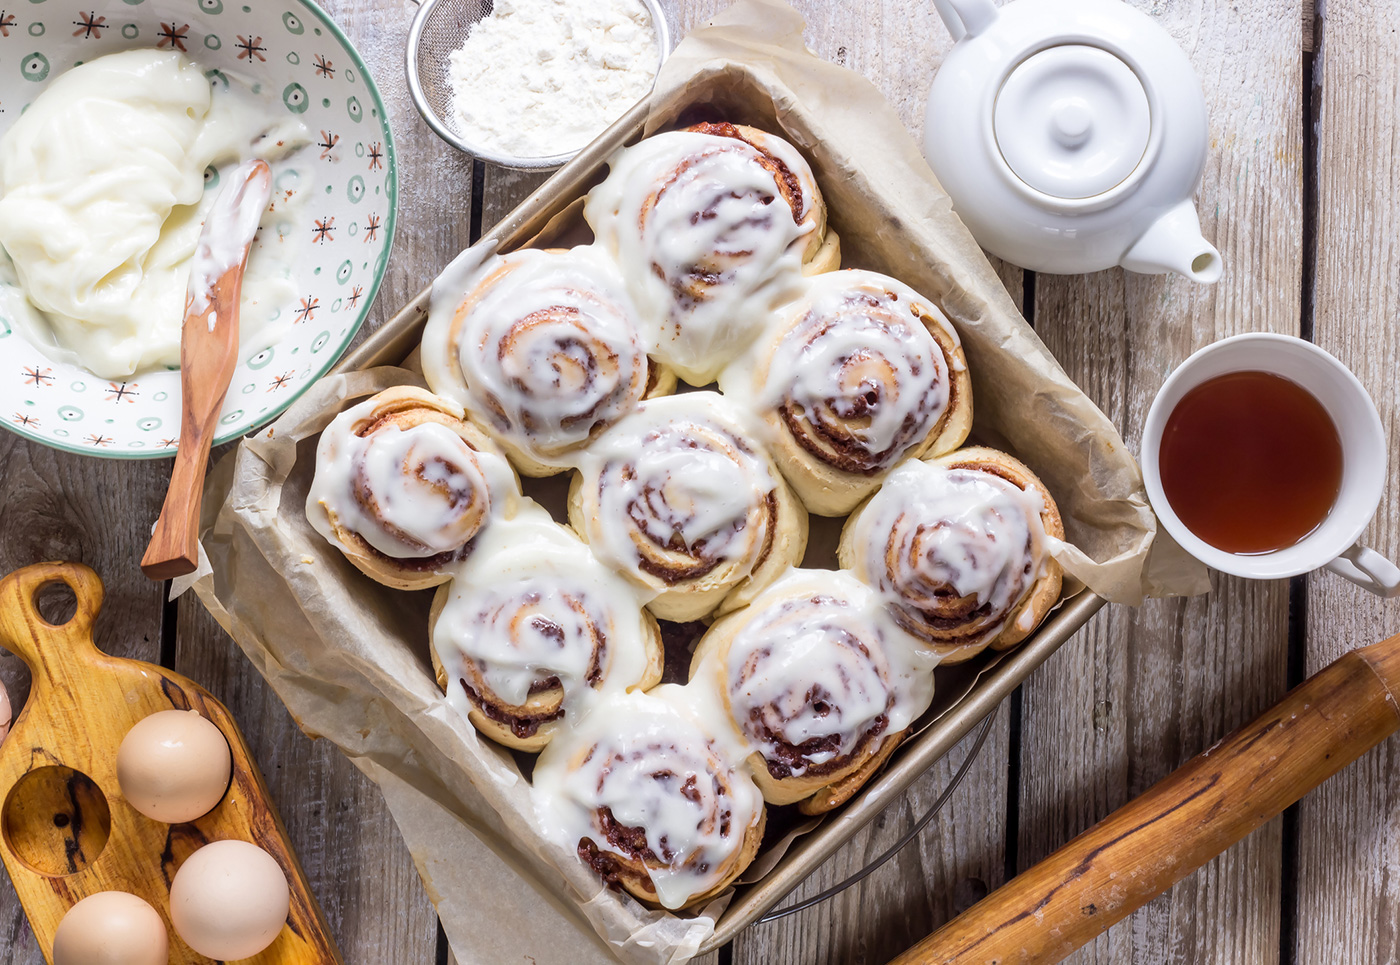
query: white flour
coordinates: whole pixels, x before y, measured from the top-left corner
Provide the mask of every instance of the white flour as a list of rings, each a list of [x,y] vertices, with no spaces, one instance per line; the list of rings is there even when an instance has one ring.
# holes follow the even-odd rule
[[[474,25],[464,46],[451,54],[449,70],[458,125],[469,140],[482,147],[522,157],[541,157],[577,151],[650,91],[659,60],[657,31],[641,0],[496,0],[492,14]]]

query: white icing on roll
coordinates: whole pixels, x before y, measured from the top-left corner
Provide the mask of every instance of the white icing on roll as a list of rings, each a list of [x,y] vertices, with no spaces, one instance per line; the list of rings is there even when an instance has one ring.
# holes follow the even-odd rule
[[[1045,571],[1048,539],[1041,516],[1045,503],[1038,491],[1026,491],[994,474],[971,468],[949,468],[911,459],[895,469],[856,520],[855,541],[862,555],[859,568],[892,605],[903,624],[911,622],[955,635],[958,645],[972,645],[997,635],[1009,615]]]
[[[806,217],[813,203],[811,172],[799,152],[777,137],[766,136],[763,146],[791,172],[798,191],[793,206],[786,201],[777,178],[759,150],[737,138],[683,131],[654,135],[612,157],[608,179],[588,193],[584,214],[600,243],[622,266],[649,331],[655,355],[693,385],[705,385],[753,340],[767,313],[801,277],[803,241],[815,227]]]
[[[515,478],[507,463],[495,453],[476,451],[446,425],[429,421],[403,428],[391,421],[358,434],[355,425],[373,420],[377,403],[373,397],[340,414],[324,431],[318,444],[316,470],[307,499],[308,517],[314,528],[330,542],[340,544],[332,522],[356,534],[384,556],[399,559],[420,559],[459,549],[479,532],[493,512],[493,494],[514,492]]]
[[[698,578],[724,567],[732,570],[728,582],[736,582],[754,570],[770,546],[776,521],[774,506],[776,478],[740,411],[717,393],[699,392],[648,400],[580,455],[586,506],[597,509],[588,518],[588,537],[599,556],[648,585]]]
[[[559,456],[588,442],[596,433],[631,410],[647,391],[647,360],[636,312],[614,263],[591,245],[562,251],[523,249],[500,257],[469,250],[433,287],[429,321],[423,337],[423,368],[432,390],[466,405],[500,441],[513,445],[537,461],[560,466]]]
[[[576,536],[553,521],[539,505],[527,502],[513,519],[498,522],[482,536],[470,557],[455,570],[446,602],[435,623],[432,643],[447,674],[449,703],[466,714],[473,702],[465,689],[468,678],[489,689],[489,694],[478,694],[477,704],[493,696],[516,708],[551,680],[564,691],[564,709],[581,706],[594,696],[634,686],[643,679],[649,663],[638,591],[602,565]]]
[[[802,775],[811,767],[848,757],[866,744],[903,731],[931,704],[933,693],[932,665],[891,622],[877,594],[846,573],[793,569],[744,611],[743,624],[731,639],[723,668],[698,670],[697,679],[717,679],[725,688],[732,721],[752,749],[762,754],[774,779]]]
[[[643,861],[661,906],[674,909],[717,886],[734,872],[744,848],[746,834],[761,821],[763,798],[748,773],[728,760],[689,709],[684,688],[666,684],[649,692],[610,695],[550,744],[539,757],[533,776],[537,816],[546,837],[586,858],[590,850],[628,862]],[[627,846],[630,830],[644,834],[647,855]]]
[[[952,346],[959,346],[958,336],[941,311],[908,286],[876,272],[847,270],[807,278],[802,299],[782,312],[786,329],[778,336],[772,354],[752,361],[763,373],[755,386],[741,369],[721,375],[721,386],[727,394],[756,394],[755,402],[764,410],[776,412],[787,431],[820,460],[845,471],[866,473],[884,470],[925,439],[947,409],[950,399],[949,363],[923,318],[935,320]],[[962,369],[961,360],[953,358],[954,368]]]

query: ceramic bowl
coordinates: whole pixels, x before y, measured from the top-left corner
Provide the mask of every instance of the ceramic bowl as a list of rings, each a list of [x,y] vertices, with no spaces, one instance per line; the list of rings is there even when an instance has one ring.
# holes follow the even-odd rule
[[[115,51],[146,47],[181,50],[207,71],[232,71],[274,92],[273,103],[299,117],[317,143],[303,150],[311,176],[297,187],[310,192],[301,224],[289,229],[308,233],[293,268],[296,296],[254,343],[245,340],[218,424],[217,443],[229,441],[272,419],[333,365],[365,319],[385,271],[394,228],[397,199],[393,147],[385,109],[372,78],[354,47],[323,11],[306,0],[33,0],[0,9],[0,135],[51,80],[75,65]],[[0,308],[0,419],[10,430],[52,447],[109,458],[155,458],[173,455],[180,432],[180,375],[178,370],[145,371],[122,383],[99,378],[79,367],[54,360],[28,341]]]

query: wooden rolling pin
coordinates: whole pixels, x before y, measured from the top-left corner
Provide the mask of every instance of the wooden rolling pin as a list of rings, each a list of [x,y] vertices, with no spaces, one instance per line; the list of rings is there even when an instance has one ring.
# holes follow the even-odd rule
[[[1059,961],[1250,833],[1400,728],[1400,640],[1400,635],[1348,653],[1289,693],[1277,706],[1184,765],[1144,793],[897,957],[890,965],[1025,965]]]

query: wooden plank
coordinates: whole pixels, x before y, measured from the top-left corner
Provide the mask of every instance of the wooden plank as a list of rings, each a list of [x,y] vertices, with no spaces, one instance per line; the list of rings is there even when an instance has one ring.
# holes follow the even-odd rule
[[[1205,189],[1208,202],[1229,187],[1230,244],[1217,235],[1230,272],[1217,293],[1187,293],[1182,284],[1100,277],[1088,284],[1041,278],[1037,301],[1038,326],[1057,353],[1132,438],[1167,367],[1213,336],[1250,328],[1286,330],[1297,317],[1296,276],[1281,269],[1298,237],[1298,130],[1285,137],[1276,123],[1298,99],[1296,62],[1263,70],[1288,48],[1278,37],[1305,18],[1301,10],[1260,2],[1244,13],[1178,2],[1166,13],[1198,61],[1222,68],[1208,80],[1230,95],[1212,101],[1218,143]],[[1218,600],[1105,613],[1033,678],[1046,686],[1027,691],[1020,862],[1028,863],[1266,704],[1281,689],[1280,590],[1225,582]],[[1003,711],[978,767],[914,858],[906,857],[876,875],[846,908],[813,912],[750,932],[736,946],[734,960],[881,961],[904,941],[881,936],[897,926],[913,937],[999,881],[1008,728]],[[468,240],[470,163],[437,140],[407,103],[399,63],[410,9],[383,11],[370,0],[350,0],[330,7],[364,52],[382,85],[397,135],[403,216],[374,325],[413,295]],[[88,461],[28,451],[27,444],[8,439],[0,445],[7,542],[0,549],[7,569],[46,555],[85,559],[107,574],[106,557],[138,551],[144,540],[102,532],[143,499],[150,520],[160,502],[159,482],[142,495],[129,476],[93,480]],[[1214,863],[1196,881],[1141,913],[1122,943],[1087,953],[1116,960],[1267,961],[1276,956],[1259,937],[1269,932],[1267,906],[1277,906],[1276,829],[1274,843],[1250,858]],[[1328,884],[1299,914],[1319,927],[1300,929],[1298,960],[1377,961],[1383,923],[1394,920],[1394,887],[1380,858],[1395,842],[1374,843],[1364,889],[1349,888],[1332,857],[1339,836],[1357,831],[1346,804],[1374,816],[1388,800],[1386,779],[1345,795],[1341,806],[1319,810],[1315,835],[1302,834],[1301,855]],[[929,5],[895,0],[874,11],[808,0],[809,40],[823,55],[871,75],[917,133],[927,87],[946,39]],[[349,961],[432,960],[416,926],[398,930],[392,920],[423,907],[411,865],[395,861],[375,830],[356,847],[382,855],[380,864],[342,856],[339,871],[320,878],[332,892],[358,871],[392,882],[344,901],[317,888],[334,921],[354,921]],[[309,743],[274,713],[256,747],[267,774],[310,767],[321,790],[299,798],[287,778],[286,801],[365,805],[367,822],[380,830],[383,806],[336,751]],[[181,661],[219,671],[240,719],[281,709],[204,616],[183,603]],[[943,784],[952,769],[947,762],[911,792],[911,805],[849,846],[821,873],[828,884],[882,849]],[[150,647],[158,637],[158,606],[140,607],[140,579],[120,593],[109,576],[109,618],[124,639]],[[38,963],[10,894],[0,890],[0,963]],[[488,170],[489,225],[527,193],[519,176],[497,179]],[[311,839],[351,823],[309,818],[293,835],[310,870],[327,846]],[[1384,206],[1360,197],[1337,231],[1369,212],[1380,225],[1365,237],[1388,237]],[[728,4],[701,0],[673,19],[688,28]],[[1330,954],[1347,929],[1359,951],[1350,958]],[[1375,122],[1355,105],[1340,104],[1348,124]],[[1366,264],[1352,248],[1338,248],[1337,265]],[[1224,639],[1227,619],[1250,631],[1241,639]],[[1377,353],[1376,372],[1394,372],[1393,354]],[[1371,170],[1362,157],[1356,179],[1362,193]],[[1349,315],[1358,333],[1362,318],[1391,316],[1377,311]],[[11,485],[11,477],[37,464],[28,483]],[[1374,907],[1378,916],[1343,917],[1346,911]],[[1314,602],[1310,627],[1323,618],[1322,603]],[[1322,626],[1336,627],[1341,603]],[[38,492],[38,509],[26,508],[27,496]],[[1366,3],[1353,22],[1376,12]]]
[[[1363,536],[1367,543],[1394,560],[1400,553],[1400,389],[1396,377],[1400,340],[1394,321],[1400,282],[1394,223],[1400,206],[1397,196],[1398,76],[1392,32],[1400,28],[1400,8],[1373,0],[1328,5],[1319,18],[1319,45],[1314,67],[1317,96],[1317,180],[1315,341],[1350,366],[1374,397],[1387,431],[1388,485],[1375,522]],[[1400,744],[1394,737],[1308,797],[1299,805],[1294,960],[1363,963],[1394,961],[1399,954],[1395,922],[1400,913],[1400,878],[1395,871],[1400,849]],[[1307,577],[1307,667],[1309,674],[1352,647],[1373,642],[1400,629],[1400,610],[1327,573]]]
[[[1002,881],[1010,713],[1003,707],[977,762],[962,786],[921,840],[865,881],[823,905],[767,925],[753,927],[732,944],[735,965],[756,965],[761,962],[883,962],[931,929],[980,898]],[[794,5],[807,19],[806,42],[821,56],[862,73],[882,91],[916,139],[922,136],[924,104],[934,71],[951,42],[931,3],[897,0],[876,5],[799,0]],[[894,842],[942,792],[968,745],[967,741],[911,788],[902,804],[893,807],[828,861],[790,900],[812,895],[855,873]],[[672,8],[673,20],[683,35],[729,5],[725,0],[695,0]],[[1021,271],[1006,265],[1001,273],[1018,304],[1021,298]]]
[[[370,68],[384,100],[395,142],[399,197],[399,216],[386,276],[373,312],[360,335],[361,339],[414,298],[455,254],[469,245],[472,173],[471,159],[439,138],[425,123],[408,95],[404,64],[407,33],[418,5],[377,0],[324,0],[321,5],[345,31]]]
[[[552,172],[537,172],[508,169],[488,162],[485,166],[482,206],[481,229],[483,233],[489,230],[542,184]]]
[[[112,654],[154,661],[159,659],[161,630],[160,586],[147,580],[136,565],[163,499],[169,462],[103,460],[56,451],[5,432],[0,434],[0,568],[5,574],[25,565],[46,560],[70,560],[88,563],[103,577],[106,598],[94,632],[99,646]],[[8,875],[0,875],[0,965],[42,965],[43,960]],[[0,674],[18,712],[28,689],[28,674],[17,657],[0,651]],[[49,611],[51,618],[59,618],[60,611]]]
[[[1118,270],[1080,277],[1036,276],[1036,329],[1078,382],[1124,432],[1135,449],[1149,402],[1173,366],[1195,349],[1220,337],[1251,329],[1297,333],[1300,315],[1302,162],[1300,39],[1301,10],[1296,0],[1268,0],[1237,6],[1177,0],[1170,3],[1134,3],[1157,18],[1187,50],[1204,82],[1211,118],[1211,151],[1198,202],[1204,229],[1222,251],[1227,273],[1216,288],[1200,288],[1178,278],[1130,276]],[[1025,684],[1017,867],[1025,868],[1275,701],[1285,688],[1288,624],[1286,583],[1254,583],[1216,576],[1213,595],[1186,601],[1156,601],[1138,610],[1107,609]],[[1276,821],[1078,953],[1074,962],[1266,963],[1279,959],[1281,824]]]
[[[750,931],[732,945],[732,961],[881,962],[1001,883],[1001,819],[1004,815],[1007,717],[1002,711],[980,759],[961,790],[920,842],[859,886],[819,908]],[[889,811],[839,853],[789,899],[794,902],[821,891],[854,872],[897,840],[942,792],[970,742],[965,744],[911,788],[902,805]],[[481,224],[484,232],[544,182],[547,176],[486,165]],[[836,22],[825,4],[808,4],[802,9],[809,18],[808,41],[826,45],[826,55],[839,61],[878,42],[875,34],[864,30],[859,40],[847,43],[830,31],[851,25]],[[667,4],[673,23],[690,31],[728,3]],[[909,94],[910,76],[902,76],[884,92],[903,92],[906,119],[921,124],[924,92]],[[917,913],[897,915],[898,924],[859,913],[858,909],[871,907],[917,909]],[[696,961],[711,965],[721,960],[717,952]],[[1010,268],[1008,277],[1019,289],[1020,271]],[[858,19],[845,11],[845,22]],[[976,813],[978,820],[959,820]],[[857,948],[864,957],[852,957]]]
[[[986,895],[1004,881],[1004,830],[1010,705],[1002,705],[984,747],[961,786],[918,840],[865,880],[823,904],[769,924],[752,926],[733,942],[734,965],[799,961],[813,965],[880,965]],[[781,904],[788,905],[816,894],[854,874],[896,842],[943,792],[973,743],[974,732],[914,784],[899,804],[892,806],[836,854]]]
[[[346,963],[420,964],[433,961],[437,943],[437,919],[406,848],[376,786],[364,776],[329,741],[312,741],[302,734],[288,712],[235,645],[196,600],[184,598],[181,602],[176,669],[207,686],[237,718],[308,875],[310,887],[320,902]]]
[[[434,961],[437,951],[437,919],[407,851],[376,787],[346,760],[332,744],[306,739],[261,677],[191,595],[181,599],[176,668],[209,687],[239,719],[347,962],[421,963]],[[423,121],[409,99],[401,60],[415,6],[387,5],[380,0],[334,0],[324,5],[363,54],[380,88],[394,133],[399,184],[399,219],[387,273],[373,311],[358,339],[362,339],[412,298],[468,242],[471,206],[471,161],[436,137]]]

